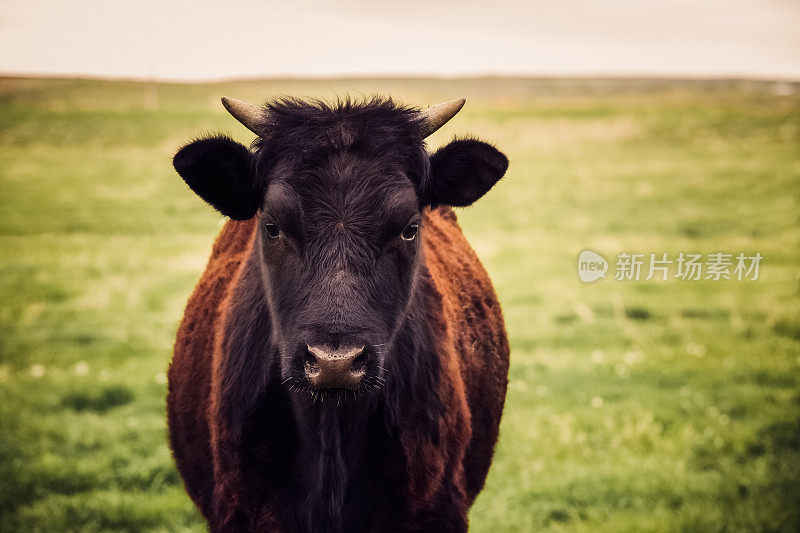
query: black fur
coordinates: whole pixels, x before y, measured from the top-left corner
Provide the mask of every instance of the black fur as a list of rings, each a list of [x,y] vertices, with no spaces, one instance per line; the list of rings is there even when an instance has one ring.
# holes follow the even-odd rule
[[[507,157],[491,145],[475,139],[455,140],[436,151],[430,158],[432,179],[428,190],[424,192],[428,204],[435,206],[441,204],[459,207],[469,206],[483,196],[505,173],[509,163]]]
[[[177,152],[173,159],[173,166],[191,189],[199,196],[224,215],[236,220],[244,220],[254,217],[258,205],[259,199],[251,170],[251,153],[242,145],[224,136],[216,135],[203,139],[197,140],[186,145]]]

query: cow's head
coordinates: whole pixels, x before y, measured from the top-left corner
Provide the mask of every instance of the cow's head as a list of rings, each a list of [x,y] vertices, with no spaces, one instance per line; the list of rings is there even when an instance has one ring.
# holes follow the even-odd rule
[[[316,101],[279,100],[260,107],[223,97],[223,103],[231,114],[259,136],[251,149],[220,135],[188,143],[175,155],[174,166],[189,187],[221,213],[239,221],[257,217],[256,248],[272,322],[272,336],[280,352],[281,379],[295,389],[313,390],[334,389],[368,390],[380,384],[395,331],[413,310],[408,307],[422,259],[422,209],[434,205],[468,206],[485,194],[505,173],[509,160],[493,146],[474,139],[455,140],[429,156],[423,139],[459,112],[465,99],[459,99],[421,111],[399,105],[385,98],[358,103],[347,101],[332,105]]]

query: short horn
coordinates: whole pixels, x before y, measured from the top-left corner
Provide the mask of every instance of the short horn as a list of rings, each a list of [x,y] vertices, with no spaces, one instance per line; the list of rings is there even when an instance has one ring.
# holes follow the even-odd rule
[[[425,138],[432,134],[457,114],[465,104],[466,98],[458,98],[453,100],[436,105],[429,108],[424,111],[420,112],[419,117],[422,121],[421,129],[422,137]]]
[[[264,135],[263,127],[264,123],[265,113],[264,109],[242,101],[224,96],[220,99],[224,107],[232,116],[255,134],[260,136]]]

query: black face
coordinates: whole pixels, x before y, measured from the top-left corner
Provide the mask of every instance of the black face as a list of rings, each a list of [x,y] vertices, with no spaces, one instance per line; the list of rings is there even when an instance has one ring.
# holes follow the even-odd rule
[[[413,185],[402,169],[391,166],[380,167],[345,154],[332,154],[330,158],[296,176],[280,164],[270,177],[263,203],[258,212],[258,240],[265,289],[273,312],[273,328],[282,351],[282,379],[298,387],[368,389],[380,384],[386,350],[406,308],[419,260],[420,203]]]
[[[225,137],[212,137],[190,143],[177,153],[173,164],[190,187],[223,214],[242,220],[257,216],[257,253],[272,321],[272,336],[280,352],[281,379],[290,389],[316,390],[347,389],[364,392],[381,386],[387,356],[392,358],[392,338],[408,312],[410,299],[421,264],[422,209],[433,204],[469,205],[483,195],[504,173],[509,161],[491,145],[475,140],[456,140],[428,157],[416,120],[416,111],[380,99],[362,104],[343,103],[336,107],[292,101],[269,104],[265,136],[256,142],[254,153]]]

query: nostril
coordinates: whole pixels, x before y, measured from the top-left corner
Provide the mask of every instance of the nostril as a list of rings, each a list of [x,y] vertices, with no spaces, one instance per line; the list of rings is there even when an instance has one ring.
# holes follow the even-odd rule
[[[303,355],[303,361],[305,370],[307,374],[314,374],[319,372],[319,362],[317,357],[314,353],[311,347],[307,345],[307,349]]]
[[[351,370],[355,372],[361,371],[365,368],[366,364],[366,352],[362,349],[355,358],[352,363]]]

